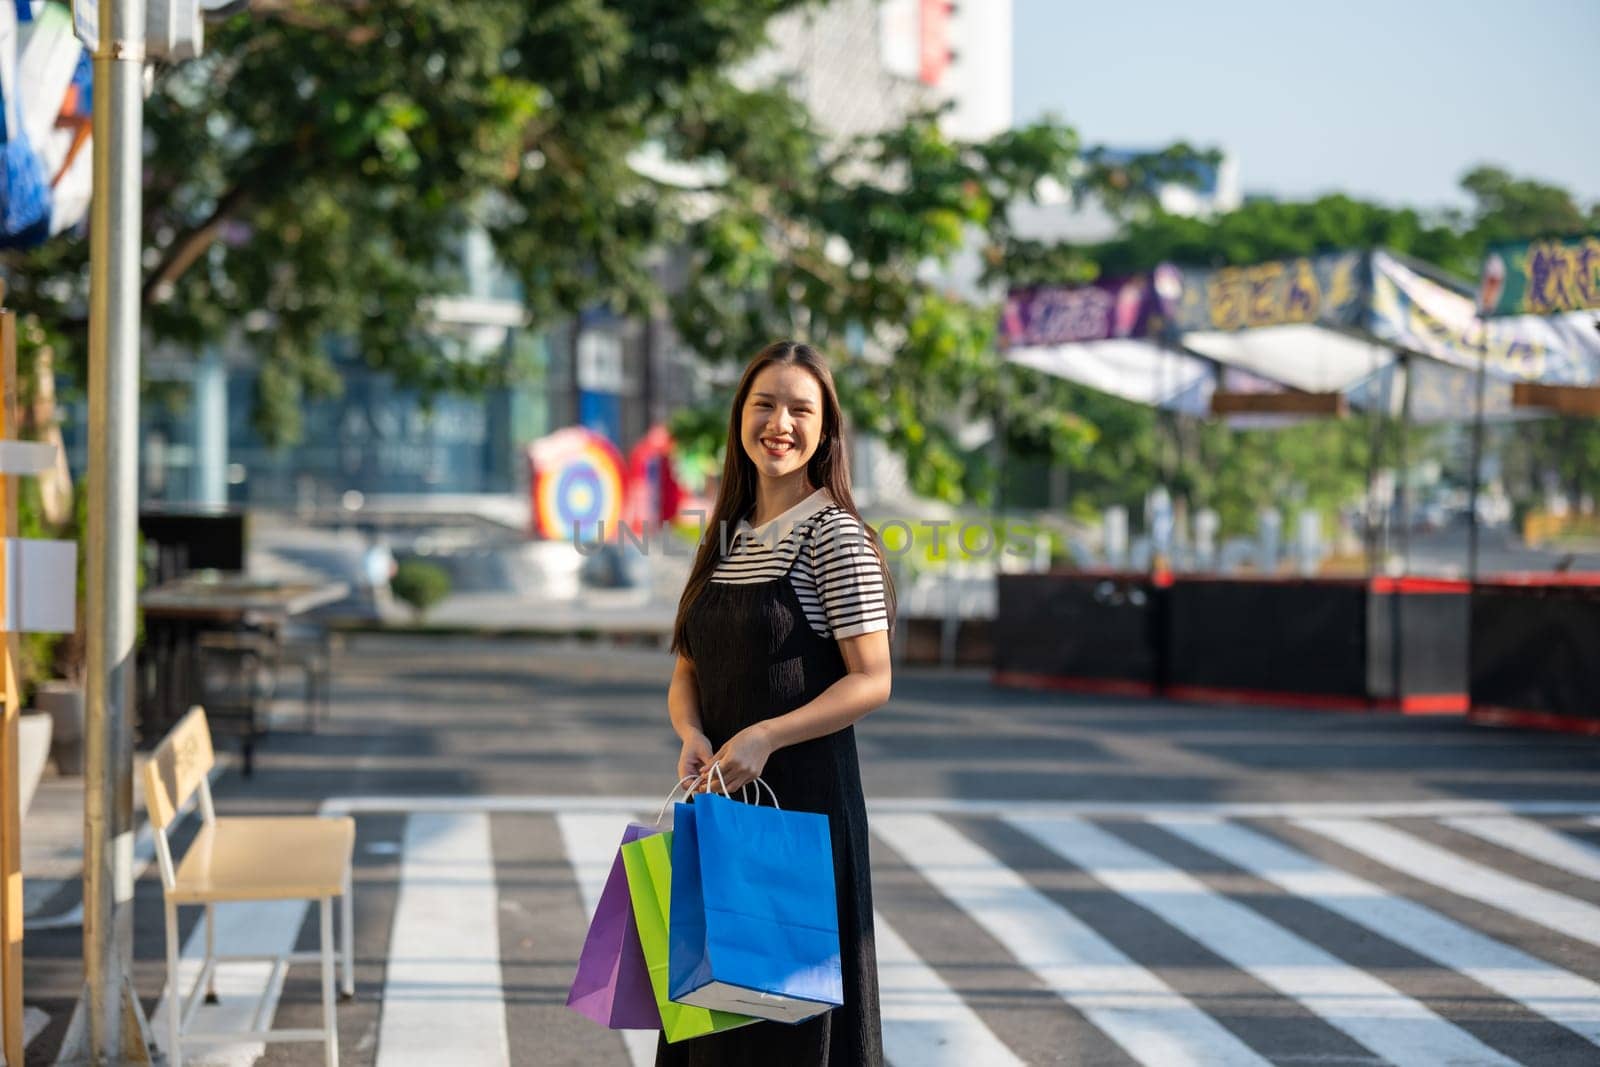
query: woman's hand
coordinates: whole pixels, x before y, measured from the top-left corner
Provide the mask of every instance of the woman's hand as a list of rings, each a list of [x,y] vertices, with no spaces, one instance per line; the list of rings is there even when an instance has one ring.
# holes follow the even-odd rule
[[[762,772],[773,750],[773,743],[765,723],[756,723],[738,732],[711,759],[709,763],[720,766],[720,776],[712,775],[706,783],[705,790],[726,788],[730,794],[753,782]]]
[[[692,777],[697,779],[693,786],[697,787],[712,762],[712,749],[708,739],[701,731],[694,731],[683,741],[678,766],[678,776],[680,780]]]

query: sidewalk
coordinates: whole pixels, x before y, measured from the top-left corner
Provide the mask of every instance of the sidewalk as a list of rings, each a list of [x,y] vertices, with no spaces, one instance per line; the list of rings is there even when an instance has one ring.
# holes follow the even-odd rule
[[[591,636],[664,642],[670,635],[677,610],[677,601],[664,599],[649,589],[586,589],[578,599],[535,598],[522,593],[473,592],[453,594],[428,613],[422,627],[428,629],[536,636]]]

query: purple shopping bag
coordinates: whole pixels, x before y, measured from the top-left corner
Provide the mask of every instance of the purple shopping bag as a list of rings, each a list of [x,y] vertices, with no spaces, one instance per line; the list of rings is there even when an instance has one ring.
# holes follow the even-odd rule
[[[583,946],[566,1006],[611,1029],[660,1029],[662,1024],[639,937],[620,850],[610,871]],[[661,828],[629,823],[624,833],[621,845],[659,832]]]

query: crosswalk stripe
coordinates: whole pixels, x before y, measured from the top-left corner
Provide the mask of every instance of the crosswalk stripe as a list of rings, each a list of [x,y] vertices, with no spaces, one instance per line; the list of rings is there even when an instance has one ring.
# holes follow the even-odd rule
[[[499,947],[497,890],[487,814],[413,814],[406,822],[398,893],[392,927],[377,1050],[376,1067],[429,1067],[443,1063],[469,1063],[491,1067],[510,1063]]]
[[[583,900],[586,917],[592,921],[623,835],[630,820],[625,814],[598,813],[590,814],[560,813],[556,817],[565,851],[577,879]],[[654,1063],[658,1041],[657,1031],[620,1031],[631,1063],[638,1067]]]
[[[1512,816],[1448,818],[1442,821],[1450,827],[1475,836],[1544,864],[1591,880],[1600,881],[1600,849],[1532,820]]]
[[[1371,974],[1350,965],[1245,906],[1222,895],[1189,874],[1082,820],[1013,818],[1007,821],[1113,890],[1151,912],[1210,951],[1306,1007],[1311,1012],[1393,1064],[1430,1067],[1438,1062],[1511,1065],[1511,1061]]]
[[[1600,945],[1600,907],[1544,888],[1467,859],[1407,832],[1361,819],[1310,819],[1294,819],[1294,823],[1418,880],[1483,903],[1588,944]]]
[[[1184,817],[1151,819],[1165,830],[1251,874],[1364,927],[1422,957],[1434,960],[1600,1045],[1600,985],[1535,958],[1408,899],[1390,894],[1379,886],[1336,869],[1247,827],[1215,819]]]
[[[940,819],[928,814],[877,815],[872,824],[878,837],[993,936],[1020,962],[1140,1062],[1157,1067],[1264,1065],[1267,1061],[1216,1021],[1037,890],[1016,873]]]
[[[875,934],[880,993],[880,1005],[885,1053],[890,1063],[907,1067],[954,1067],[977,1063],[989,1067],[1021,1067],[1024,1061],[1008,1048],[879,913],[875,915]]]

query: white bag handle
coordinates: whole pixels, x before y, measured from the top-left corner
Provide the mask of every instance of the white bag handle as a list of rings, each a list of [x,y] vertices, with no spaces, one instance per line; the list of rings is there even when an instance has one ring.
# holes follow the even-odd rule
[[[771,786],[758,776],[752,783],[746,783],[746,787],[741,789],[741,801],[744,797],[744,789],[752,785],[755,787],[756,804],[759,805],[761,788],[765,788],[774,808],[781,811],[781,807]],[[726,798],[731,799],[719,762],[712,764],[707,773],[707,777],[714,773],[720,782],[723,794]]]
[[[661,808],[655,821],[655,825],[659,827],[668,809],[681,789],[687,797],[691,792],[685,788],[685,783],[692,783],[698,780],[698,776],[691,775],[681,778],[669,793]]]

